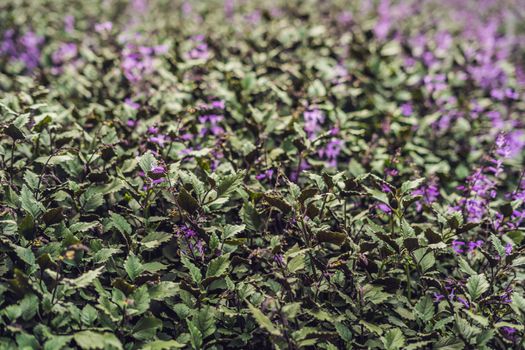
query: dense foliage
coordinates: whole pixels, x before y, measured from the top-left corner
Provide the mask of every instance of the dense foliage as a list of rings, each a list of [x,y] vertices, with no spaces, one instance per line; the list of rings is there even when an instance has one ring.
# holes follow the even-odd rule
[[[524,347],[525,301],[525,181],[523,174],[525,137],[524,4],[522,0],[330,1],[313,0],[279,1],[128,1],[0,0],[0,349],[300,349],[516,349]]]

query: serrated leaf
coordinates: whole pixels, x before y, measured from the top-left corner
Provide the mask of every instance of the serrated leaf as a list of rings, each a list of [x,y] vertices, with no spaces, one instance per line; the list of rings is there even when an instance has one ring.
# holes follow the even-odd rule
[[[128,275],[131,280],[133,281],[144,272],[144,268],[143,265],[140,260],[135,254],[131,252],[126,259],[124,264],[124,268]]]
[[[258,309],[254,306],[251,303],[247,302],[248,307],[253,316],[259,325],[267,331],[272,335],[279,336],[281,335],[281,331],[273,324],[271,320]]]
[[[459,264],[460,268],[461,271],[467,274],[472,276],[477,274],[477,272],[471,268],[467,261],[462,257],[458,257]]]
[[[334,244],[339,245],[339,246],[343,244],[347,238],[346,234],[342,232],[328,231],[323,230],[317,233],[317,238],[319,242],[325,242]]]
[[[77,344],[81,349],[114,349],[121,350],[123,349],[122,345],[120,341],[114,334],[110,333],[101,333],[86,330],[74,334],[73,338]]]
[[[178,196],[177,197],[177,201],[181,208],[183,209],[190,214],[194,214],[196,212],[200,209],[200,206],[198,202],[186,189],[182,187],[179,192]]]
[[[387,331],[383,337],[381,337],[381,340],[386,350],[395,350],[403,348],[405,345],[405,338],[403,334],[399,328],[397,328]]]
[[[102,266],[94,270],[89,271],[74,279],[65,279],[64,281],[69,285],[72,287],[77,288],[83,288],[88,286],[92,284],[95,279],[101,274],[104,267]]]
[[[229,239],[234,237],[241,232],[246,228],[246,225],[232,225],[228,224],[223,227],[222,238],[224,240]]]
[[[247,229],[251,230],[252,231],[258,231],[261,225],[261,219],[258,212],[257,211],[251,203],[245,202],[240,212],[240,214],[241,218]]]
[[[94,254],[93,258],[94,262],[99,263],[104,263],[112,257],[117,254],[121,252],[121,250],[117,248],[102,248]]]
[[[178,342],[175,340],[157,340],[148,343],[142,346],[140,350],[169,350],[174,349],[183,348],[187,345]]]
[[[60,350],[64,348],[71,340],[74,337],[70,336],[52,335],[44,344],[44,350]]]
[[[434,307],[432,299],[427,295],[426,295],[418,301],[414,308],[414,311],[418,317],[419,318],[425,321],[430,321],[434,316]]]
[[[37,201],[32,192],[28,187],[24,184],[21,189],[20,196],[21,207],[27,212],[34,218],[36,218],[44,211],[44,207],[41,203]]]
[[[131,226],[123,216],[117,213],[112,213],[110,214],[111,220],[111,226],[115,228],[120,232],[123,234],[127,234],[127,235],[131,234],[132,230]]]
[[[220,276],[221,275],[227,270],[230,264],[229,258],[229,254],[225,254],[225,255],[220,256],[210,261],[206,274],[206,277]]]
[[[163,325],[162,321],[154,317],[142,317],[133,328],[132,335],[135,339],[142,340],[142,341],[154,338],[158,330],[161,330]]]
[[[470,277],[467,281],[466,287],[472,301],[474,301],[478,299],[481,295],[489,289],[489,284],[484,274],[480,274],[478,275],[474,275]]]
[[[293,257],[289,262],[288,260],[287,266],[288,270],[292,273],[295,273],[305,268],[305,256],[301,254],[302,255],[297,255]]]
[[[148,152],[144,154],[139,158],[138,163],[143,172],[146,174],[149,172],[158,165],[157,161],[153,155],[149,150]]]
[[[192,278],[195,283],[199,284],[202,280],[202,274],[199,268],[192,263],[185,255],[181,256],[181,261],[184,266],[188,269]]]
[[[192,346],[193,349],[196,350],[201,349],[203,342],[203,338],[202,334],[195,324],[194,325],[193,321],[187,320],[188,329],[190,333],[190,339]]]
[[[217,198],[223,197],[227,196],[238,188],[242,184],[242,180],[244,176],[243,172],[235,174],[226,176],[219,180],[217,187]]]

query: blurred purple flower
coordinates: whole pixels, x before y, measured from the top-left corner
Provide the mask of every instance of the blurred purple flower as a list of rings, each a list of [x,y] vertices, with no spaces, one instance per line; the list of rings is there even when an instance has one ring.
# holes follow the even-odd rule
[[[59,47],[52,55],[52,60],[55,65],[60,65],[71,60],[76,57],[78,53],[78,49],[76,44],[74,43],[62,43]]]
[[[113,27],[113,23],[108,21],[104,22],[95,24],[95,31],[99,33],[108,32],[110,32],[111,31]]]
[[[126,98],[124,102],[126,105],[135,110],[138,110],[140,108],[140,104],[136,102],[135,102],[130,98]]]
[[[271,179],[274,173],[274,170],[272,169],[268,169],[263,172],[257,175],[256,174],[256,179],[260,181],[264,179]]]
[[[465,242],[457,240],[453,240],[452,243],[452,247],[454,251],[458,254],[464,253],[464,247],[466,244]]]
[[[304,129],[310,139],[313,139],[321,129],[321,124],[325,121],[325,116],[323,112],[315,106],[311,106],[303,113],[304,121],[305,121],[304,125]]]
[[[413,109],[412,104],[407,102],[402,105],[401,106],[401,111],[404,116],[411,116],[413,113]]]
[[[73,32],[75,24],[75,17],[71,15],[69,15],[64,18],[64,28],[65,32],[69,33]]]

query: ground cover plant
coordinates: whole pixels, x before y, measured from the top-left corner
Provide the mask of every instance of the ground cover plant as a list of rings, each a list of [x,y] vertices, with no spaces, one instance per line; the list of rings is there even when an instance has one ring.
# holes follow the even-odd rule
[[[124,1],[0,0],[0,349],[407,349],[519,349],[524,347],[525,301],[524,203],[525,89],[524,33],[525,4],[522,0],[443,1],[248,1]]]

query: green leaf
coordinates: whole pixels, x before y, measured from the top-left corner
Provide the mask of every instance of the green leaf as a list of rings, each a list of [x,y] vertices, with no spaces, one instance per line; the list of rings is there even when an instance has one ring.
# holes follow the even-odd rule
[[[477,274],[477,272],[471,268],[467,261],[462,257],[460,257],[458,258],[460,269],[461,271],[467,274],[472,276]]]
[[[124,263],[124,268],[128,275],[131,280],[133,281],[144,272],[144,268],[143,265],[140,260],[135,254],[131,252],[128,256]]]
[[[498,253],[499,256],[502,257],[506,256],[505,249],[505,248],[501,242],[501,240],[495,235],[493,234],[492,233],[490,238],[492,242],[492,244]]]
[[[32,192],[24,183],[21,190],[20,197],[21,207],[27,212],[34,218],[37,218],[45,209],[41,203],[37,201]]]
[[[425,321],[430,321],[434,316],[434,307],[433,302],[430,296],[426,295],[418,301],[418,302],[415,306],[414,310],[417,316],[421,319]]]
[[[158,165],[157,161],[153,155],[149,150],[148,152],[144,154],[139,158],[138,163],[143,172],[146,174],[149,172]]]
[[[145,313],[149,309],[151,300],[148,289],[146,285],[142,285],[142,286],[135,290],[131,296],[133,303],[130,307],[131,311],[129,313],[130,316],[134,316],[139,315]]]
[[[94,262],[99,263],[104,263],[112,257],[121,252],[121,250],[117,248],[102,248],[95,253],[93,257]]]
[[[430,249],[424,248],[420,248],[413,251],[413,254],[417,264],[419,264],[423,273],[427,271],[433,267],[436,261],[435,258],[434,254]]]
[[[247,202],[245,202],[240,212],[240,215],[244,224],[245,224],[246,228],[252,231],[258,231],[261,225],[261,219],[257,211],[251,203]]]
[[[179,192],[178,196],[177,197],[177,201],[181,208],[183,209],[190,214],[194,214],[196,212],[200,209],[200,206],[197,200],[183,187],[182,187]]]
[[[216,321],[214,311],[209,305],[199,310],[194,319],[193,318],[194,323],[200,331],[204,339],[205,338],[215,333],[216,329]]]
[[[201,332],[193,322],[194,321],[187,320],[188,329],[190,333],[190,339],[192,346],[193,349],[198,350],[202,348],[203,341],[203,337]]]
[[[467,281],[466,287],[472,301],[474,301],[478,299],[481,295],[489,289],[489,284],[484,274],[480,274],[478,275],[474,275],[470,277]]]
[[[348,327],[347,327],[342,323],[339,322],[335,324],[335,326],[336,330],[340,337],[347,343],[351,342],[352,338],[352,333]]]
[[[347,238],[346,234],[341,232],[327,231],[321,231],[317,233],[317,238],[319,242],[326,242],[335,244],[340,246],[344,243]]]
[[[224,240],[229,239],[234,237],[239,233],[243,231],[246,227],[246,225],[232,225],[228,224],[223,227],[222,238]]]
[[[400,190],[401,190],[401,194],[403,194],[407,193],[407,192],[415,189],[421,185],[425,180],[425,178],[421,178],[414,180],[405,182],[402,184]]]
[[[244,172],[239,172],[239,173],[231,175],[226,176],[219,180],[217,187],[217,198],[225,197],[239,188],[242,183],[242,180],[244,176]]]
[[[30,248],[26,248],[18,246],[17,245],[14,249],[19,258],[23,261],[30,266],[34,266],[36,262],[36,260],[35,256],[33,252]]]
[[[487,327],[489,324],[489,320],[485,317],[481,315],[476,314],[470,310],[463,310],[472,320],[476,321],[479,325],[483,327]]]
[[[220,256],[210,261],[206,274],[206,277],[220,276],[221,275],[227,270],[230,264],[229,258],[229,254],[225,254],[225,255]]]
[[[94,323],[98,316],[98,312],[94,307],[89,304],[88,304],[84,306],[80,315],[80,318],[83,324],[87,326],[91,326]]]
[[[74,337],[70,336],[51,335],[51,337],[45,342],[44,346],[44,350],[60,350],[66,346],[71,340]]]
[[[390,330],[387,332],[385,334],[381,339],[382,342],[385,347],[386,350],[395,350],[403,348],[405,345],[405,338],[403,334],[399,328],[395,328],[395,329]]]
[[[162,329],[163,324],[162,321],[154,317],[142,317],[133,328],[132,332],[132,336],[136,339],[144,341],[152,338],[156,336],[157,331]]]
[[[259,310],[246,300],[249,309],[258,324],[272,335],[279,336],[281,335],[281,331],[274,325],[273,324],[270,319]]]
[[[75,279],[64,279],[64,280],[69,286],[77,288],[83,288],[88,286],[101,274],[103,269],[104,269],[104,266],[102,266],[98,268],[87,272]]]
[[[121,350],[123,349],[122,345],[120,341],[114,334],[110,333],[100,333],[87,330],[75,333],[73,337],[78,346],[82,349],[101,349],[105,350],[114,349]]]
[[[182,255],[181,257],[181,261],[184,266],[189,270],[190,274],[190,275],[195,283],[199,284],[202,280],[202,274],[199,268],[190,261],[186,256]]]
[[[120,232],[124,234],[130,235],[132,231],[132,228],[125,218],[121,215],[117,213],[112,213],[110,214],[111,220],[111,226],[115,228]]]
[[[179,343],[175,340],[156,340],[146,344],[141,347],[141,350],[169,350],[174,349],[183,348],[187,345]]]
[[[99,193],[95,188],[89,188],[80,196],[79,201],[83,210],[87,211],[87,212],[96,210],[99,207],[104,203],[104,199],[103,194]]]
[[[292,258],[287,264],[288,269],[291,273],[295,273],[305,268],[305,258],[304,254],[300,254],[302,255],[297,255]]]
[[[46,211],[42,217],[42,219],[46,225],[50,226],[61,222],[64,220],[63,210],[62,206],[57,208],[53,208]]]

